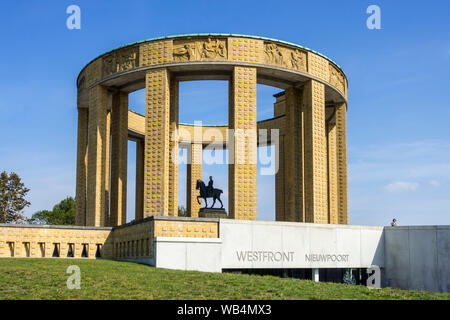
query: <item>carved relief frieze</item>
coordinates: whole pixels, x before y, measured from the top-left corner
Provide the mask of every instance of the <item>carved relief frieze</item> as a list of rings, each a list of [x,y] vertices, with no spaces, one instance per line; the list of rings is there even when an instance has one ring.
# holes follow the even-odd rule
[[[265,63],[279,66],[285,68],[292,69],[300,71],[306,71],[306,61],[307,57],[305,52],[297,48],[291,48],[283,46],[273,43],[265,43],[264,47],[265,59]]]
[[[173,43],[173,60],[177,62],[194,61],[227,60],[227,43],[226,39],[222,39],[216,38],[217,39],[207,38],[208,39],[186,40],[181,40]]]
[[[343,93],[345,93],[345,80],[344,76],[334,65],[330,64],[329,65],[329,74],[330,76],[329,83],[340,90]]]
[[[127,48],[116,51],[107,55],[103,57],[103,77],[105,77],[115,73],[122,72],[133,69],[138,67],[139,61],[139,46],[134,46],[136,47]]]

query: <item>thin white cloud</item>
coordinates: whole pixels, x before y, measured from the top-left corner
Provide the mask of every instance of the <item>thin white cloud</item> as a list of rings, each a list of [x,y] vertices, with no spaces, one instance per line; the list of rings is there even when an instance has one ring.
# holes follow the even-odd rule
[[[414,191],[419,187],[419,183],[415,182],[407,182],[399,181],[387,185],[386,187],[385,185],[385,190],[389,192],[395,192],[410,191]]]
[[[431,180],[430,179],[429,184],[434,187],[438,187],[440,186],[440,182],[436,180]]]
[[[425,182],[443,175],[450,176],[450,164],[447,160],[450,156],[450,143],[446,141],[432,140],[426,141],[418,141],[410,143],[377,145],[354,147],[349,148],[349,170],[350,178],[353,183],[372,183],[377,182],[385,184],[392,179],[399,181],[412,181]]]

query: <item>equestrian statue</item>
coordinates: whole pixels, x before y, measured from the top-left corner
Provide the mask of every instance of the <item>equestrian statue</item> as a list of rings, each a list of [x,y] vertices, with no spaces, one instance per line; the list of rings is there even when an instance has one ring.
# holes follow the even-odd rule
[[[221,204],[221,209],[223,208],[223,204],[220,198],[220,194],[224,192],[220,189],[217,189],[213,188],[213,180],[211,175],[209,178],[208,186],[205,186],[205,184],[202,180],[198,179],[197,181],[196,188],[198,190],[200,190],[200,194],[197,198],[198,203],[201,204],[201,202],[198,198],[203,198],[205,202],[205,207],[203,208],[207,208],[207,198],[213,198],[213,203],[210,208],[214,208],[213,207],[217,199]]]

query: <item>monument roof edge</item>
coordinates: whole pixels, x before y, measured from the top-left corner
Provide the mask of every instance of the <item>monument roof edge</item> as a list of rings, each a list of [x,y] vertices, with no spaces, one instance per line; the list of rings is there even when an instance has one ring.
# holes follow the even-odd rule
[[[221,37],[219,36],[228,37],[242,37],[276,42],[288,45],[293,46],[309,51],[318,55],[326,59],[331,62],[337,67],[338,67],[343,74],[347,78],[342,68],[334,61],[328,57],[321,53],[307,47],[303,46],[290,42],[276,39],[268,37],[248,35],[241,34],[225,33],[195,33],[193,34],[184,34],[164,36],[156,37],[129,43],[115,48],[99,55],[87,63],[82,69],[79,74],[77,78],[77,84],[79,78],[81,74],[88,65],[97,59],[114,51],[122,48],[139,44],[147,42],[169,39],[188,37],[205,37],[210,36]]]

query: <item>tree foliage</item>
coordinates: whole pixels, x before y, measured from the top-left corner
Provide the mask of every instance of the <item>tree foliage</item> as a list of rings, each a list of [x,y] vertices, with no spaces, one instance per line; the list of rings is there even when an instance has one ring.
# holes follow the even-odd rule
[[[356,281],[353,275],[351,267],[350,269],[347,269],[344,275],[343,279],[343,283],[346,284],[351,285],[355,285],[356,283]]]
[[[187,209],[183,206],[178,206],[178,216],[181,217],[187,217]]]
[[[34,213],[30,221],[35,224],[61,225],[75,225],[75,199],[71,197],[68,197],[55,205],[51,211],[47,210],[42,210]]]
[[[29,220],[23,216],[23,209],[31,204],[25,199],[26,195],[29,191],[22,182],[20,177],[16,173],[12,172],[8,175],[7,171],[3,171],[0,175],[0,223],[21,223],[26,222]]]

